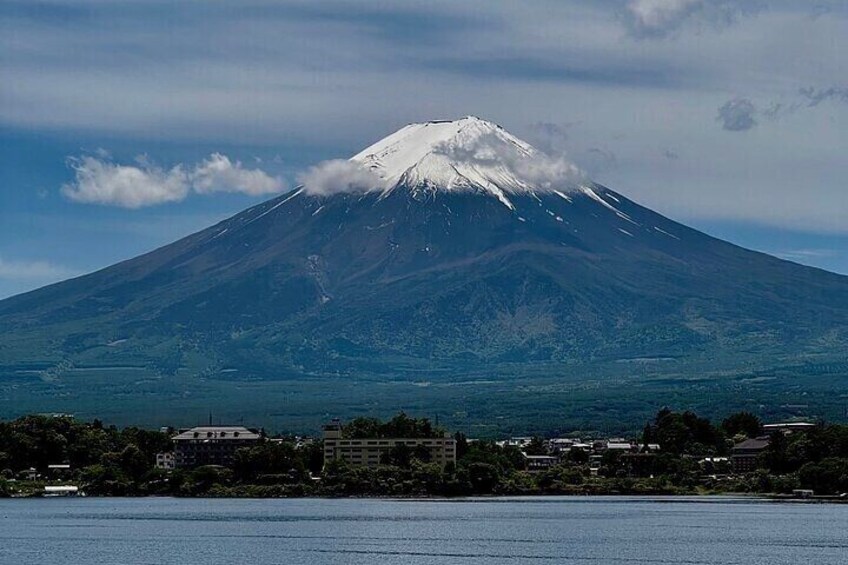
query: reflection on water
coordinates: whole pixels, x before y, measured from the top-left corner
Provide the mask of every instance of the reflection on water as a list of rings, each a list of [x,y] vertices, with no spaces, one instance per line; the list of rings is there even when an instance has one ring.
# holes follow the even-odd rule
[[[848,505],[788,504],[760,500],[721,498],[556,498],[540,498],[419,501],[349,500],[70,499],[0,500],[0,563],[177,564],[210,563],[305,564],[413,564],[618,563],[786,565],[802,563],[845,565],[848,561]]]

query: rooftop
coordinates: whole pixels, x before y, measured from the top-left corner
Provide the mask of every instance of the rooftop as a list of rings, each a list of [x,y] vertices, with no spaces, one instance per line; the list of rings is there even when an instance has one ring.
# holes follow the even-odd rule
[[[201,426],[182,431],[171,439],[176,441],[183,440],[205,439],[226,440],[243,440],[260,439],[260,434],[255,431],[242,426]]]
[[[786,429],[796,429],[811,428],[816,427],[816,424],[807,422],[781,422],[777,423],[774,423],[762,425],[765,430]]]
[[[769,446],[770,439],[767,437],[761,437],[757,438],[747,439],[733,446],[733,450],[759,450],[764,449]]]

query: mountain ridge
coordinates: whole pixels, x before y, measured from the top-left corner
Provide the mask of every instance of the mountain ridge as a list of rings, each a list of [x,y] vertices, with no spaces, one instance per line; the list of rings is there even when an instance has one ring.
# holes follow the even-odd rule
[[[844,360],[848,336],[848,278],[744,249],[668,219],[607,188],[574,173],[569,163],[541,156],[541,166],[516,165],[490,141],[486,124],[482,144],[472,142],[460,152],[442,154],[421,176],[405,174],[427,159],[419,155],[392,164],[389,158],[400,154],[389,137],[357,155],[374,173],[374,184],[327,194],[310,193],[308,184],[255,206],[167,246],[85,276],[0,301],[0,385],[35,387],[51,402],[86,382],[99,382],[107,391],[136,371],[147,376],[120,393],[141,406],[166,394],[177,407],[182,380],[232,391],[247,382],[273,382],[279,391],[306,378],[297,394],[305,398],[328,386],[339,389],[366,381],[358,401],[343,410],[362,410],[370,397],[396,382],[440,382],[440,393],[408,390],[404,403],[428,396],[427,406],[456,401],[452,382],[501,382],[509,372],[532,372],[558,395],[578,365],[587,374],[652,379],[694,370],[718,373]],[[479,408],[490,412],[513,401],[494,392]],[[307,410],[304,402],[288,401],[291,410]],[[432,146],[444,147],[441,136],[431,136]],[[519,379],[509,387],[529,387]],[[453,184],[440,186],[447,173]]]

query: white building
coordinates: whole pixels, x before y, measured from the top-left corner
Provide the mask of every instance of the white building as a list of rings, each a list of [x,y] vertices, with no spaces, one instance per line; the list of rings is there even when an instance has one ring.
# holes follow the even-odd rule
[[[159,469],[172,470],[176,467],[176,460],[174,452],[161,452],[156,454],[155,468]]]
[[[342,427],[338,420],[324,426],[324,459],[325,465],[330,461],[337,459],[342,459],[354,465],[376,466],[381,464],[396,446],[404,445],[412,449],[422,446],[428,450],[430,462],[439,464],[443,466],[449,463],[456,463],[456,440],[447,434],[443,437],[423,438],[343,438]]]

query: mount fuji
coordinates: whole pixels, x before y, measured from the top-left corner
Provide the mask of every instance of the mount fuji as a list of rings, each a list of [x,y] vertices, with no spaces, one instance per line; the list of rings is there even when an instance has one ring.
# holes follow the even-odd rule
[[[205,415],[210,408],[227,417],[250,415],[260,422],[312,426],[325,415],[388,412],[404,406],[472,425],[499,415],[509,424],[548,413],[588,427],[617,418],[636,422],[659,402],[680,402],[709,411],[728,406],[807,406],[806,416],[836,411],[834,391],[844,390],[848,339],[848,278],[737,247],[668,219],[593,181],[565,159],[549,156],[488,121],[469,118],[410,124],[348,159],[316,166],[297,188],[160,249],[91,274],[0,301],[0,415],[38,409],[114,415],[119,421],[176,420]],[[597,410],[598,397],[613,403],[615,414]]]

